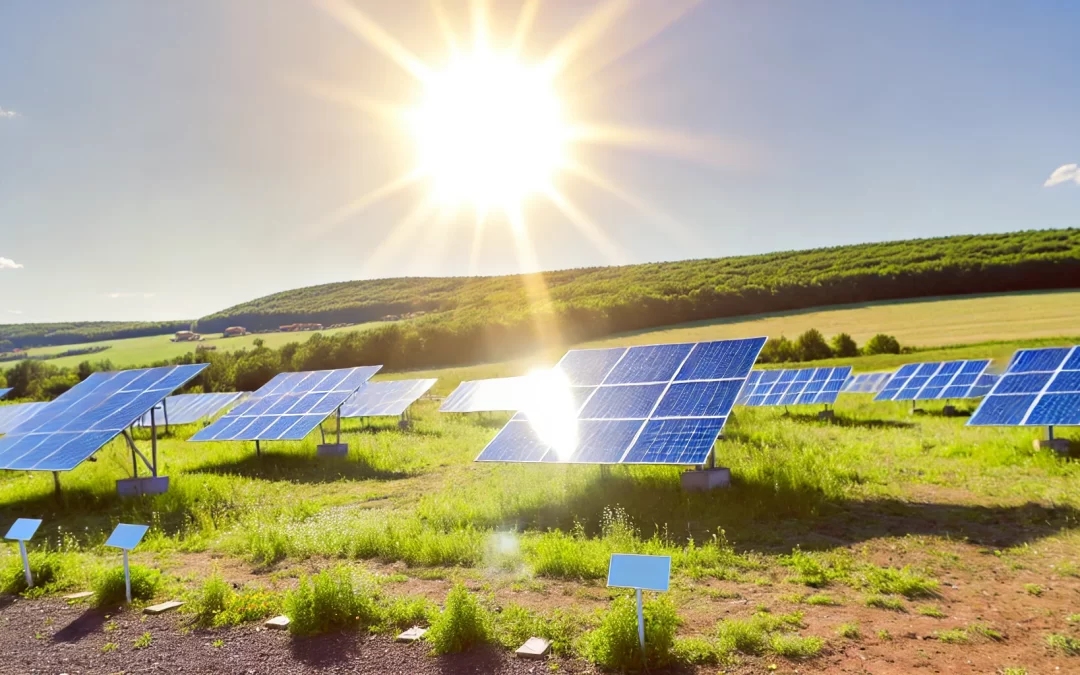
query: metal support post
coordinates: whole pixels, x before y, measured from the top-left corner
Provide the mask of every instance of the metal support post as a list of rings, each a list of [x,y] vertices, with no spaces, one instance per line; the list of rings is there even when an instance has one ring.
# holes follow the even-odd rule
[[[165,424],[165,433],[168,434],[169,432],[169,424],[167,408],[167,400],[163,398],[162,403],[163,413]]]
[[[260,442],[259,440],[255,440],[255,446],[257,457],[261,457],[261,453]]]
[[[54,488],[56,496],[59,497],[61,493],[61,489],[59,477],[59,471],[53,471],[54,484]]]
[[[1048,426],[1048,440],[1053,441],[1054,437],[1053,426]]]
[[[27,553],[24,541],[20,539],[18,543],[24,567],[24,574],[28,589],[33,587],[33,582]]]
[[[336,412],[336,443],[341,444],[341,407],[339,406]]]
[[[640,589],[635,589],[636,593],[637,608],[638,630],[639,641],[641,649],[643,664],[645,661],[645,656],[646,652],[645,645],[645,636],[643,610],[643,605],[642,590]]]
[[[157,439],[156,426],[155,409],[151,407],[151,426],[152,440],[151,438],[152,452],[151,473],[152,477],[157,477]]]
[[[126,597],[129,605],[132,601],[131,583],[127,548],[123,550],[123,562],[125,578],[126,592]]]

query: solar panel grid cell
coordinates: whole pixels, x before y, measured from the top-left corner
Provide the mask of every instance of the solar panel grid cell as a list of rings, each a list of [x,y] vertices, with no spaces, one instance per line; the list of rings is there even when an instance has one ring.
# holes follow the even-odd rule
[[[548,462],[700,464],[709,453],[765,339],[757,339],[676,345],[656,345],[598,350],[576,350],[567,353],[557,366],[570,384],[591,386],[569,388],[578,413],[563,422],[572,430],[572,449],[555,447],[539,438],[535,430],[527,431],[520,425],[531,427],[526,414],[518,413],[478,457],[476,461],[544,461]],[[538,457],[538,443],[548,450]]]
[[[49,403],[43,402],[30,402],[0,406],[0,434],[5,434],[23,422],[30,417],[41,411]]]
[[[967,423],[973,426],[1047,426],[1080,424],[1080,347],[1072,347],[1020,350],[1013,357],[1005,373],[994,385]]]
[[[161,405],[155,406],[153,419],[154,423],[160,426],[166,423],[173,424],[190,424],[214,415],[244,396],[243,392],[227,392],[221,393],[184,394],[167,397]],[[139,422],[139,426],[147,427],[151,425],[151,413],[145,413]]]
[[[890,378],[875,398],[876,401],[896,400],[933,400],[967,398],[973,397],[972,392],[979,376],[989,364],[989,360],[936,362],[905,365]]]
[[[872,373],[863,373],[853,374],[846,380],[841,389],[841,393],[877,393],[881,391],[887,380],[891,377],[892,373],[888,372],[876,372]]]
[[[420,380],[403,380],[366,383],[351,396],[342,407],[342,417],[393,416],[402,414],[410,405],[422,396],[436,383],[437,379],[424,379]]]
[[[828,403],[834,403],[851,370],[850,366],[836,367],[758,371],[761,373],[749,394],[740,397],[744,405],[762,406]]]
[[[518,411],[524,408],[527,401],[529,378],[522,376],[462,382],[443,402],[439,412],[448,413],[470,413],[479,412]]]

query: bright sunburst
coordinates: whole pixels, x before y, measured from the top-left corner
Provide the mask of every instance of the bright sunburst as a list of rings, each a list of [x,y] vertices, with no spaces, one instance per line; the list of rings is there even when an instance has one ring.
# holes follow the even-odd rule
[[[410,126],[418,147],[418,168],[433,181],[434,195],[440,203],[453,205],[470,204],[482,212],[494,207],[513,212],[520,210],[523,200],[530,195],[552,191],[552,177],[565,164],[569,133],[554,85],[541,69],[520,64],[512,55],[485,51],[458,57],[447,69],[426,78],[424,99],[419,107],[409,113]]]

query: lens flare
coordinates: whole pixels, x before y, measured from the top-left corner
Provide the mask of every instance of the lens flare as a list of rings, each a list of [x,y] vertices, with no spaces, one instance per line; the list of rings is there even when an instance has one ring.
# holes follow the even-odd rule
[[[566,461],[573,455],[578,445],[577,407],[567,379],[559,369],[532,370],[527,376],[528,384],[525,396],[526,404],[523,410],[538,437],[554,450],[560,461]]]

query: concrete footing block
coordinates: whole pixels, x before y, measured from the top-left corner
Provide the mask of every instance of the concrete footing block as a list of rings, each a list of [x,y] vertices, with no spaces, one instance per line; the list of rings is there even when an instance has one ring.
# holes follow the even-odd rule
[[[136,497],[144,495],[157,495],[167,492],[169,485],[169,479],[166,475],[156,477],[145,477],[125,479],[118,480],[116,484],[118,494],[123,497]]]
[[[395,639],[396,642],[403,643],[412,643],[421,639],[426,633],[428,629],[417,627],[413,627],[398,635]]]
[[[943,406],[942,412],[943,416],[950,417],[954,417],[958,416],[958,411],[954,406],[950,405]]]
[[[731,478],[730,469],[726,468],[712,468],[701,470],[689,470],[681,473],[681,481],[683,489],[689,491],[704,491],[729,487]]]
[[[158,615],[178,608],[185,603],[181,601],[168,601],[155,605],[146,607],[144,610],[145,613],[151,615]]]
[[[515,652],[516,656],[520,658],[533,659],[543,659],[551,649],[551,642],[543,638],[535,637],[531,637],[520,647]]]
[[[290,621],[288,617],[282,615],[269,619],[263,625],[269,628],[280,629],[286,629],[290,623]]]
[[[88,598],[94,596],[94,591],[83,591],[85,592],[80,592],[69,594],[62,596],[62,599],[67,600],[79,600]]]
[[[317,457],[346,457],[348,453],[348,445],[343,443],[334,443],[330,444],[320,444],[317,448]]]
[[[1064,456],[1068,455],[1070,451],[1070,441],[1067,439],[1047,439],[1035,440],[1033,444],[1035,451],[1046,450],[1050,450],[1058,454]]]

